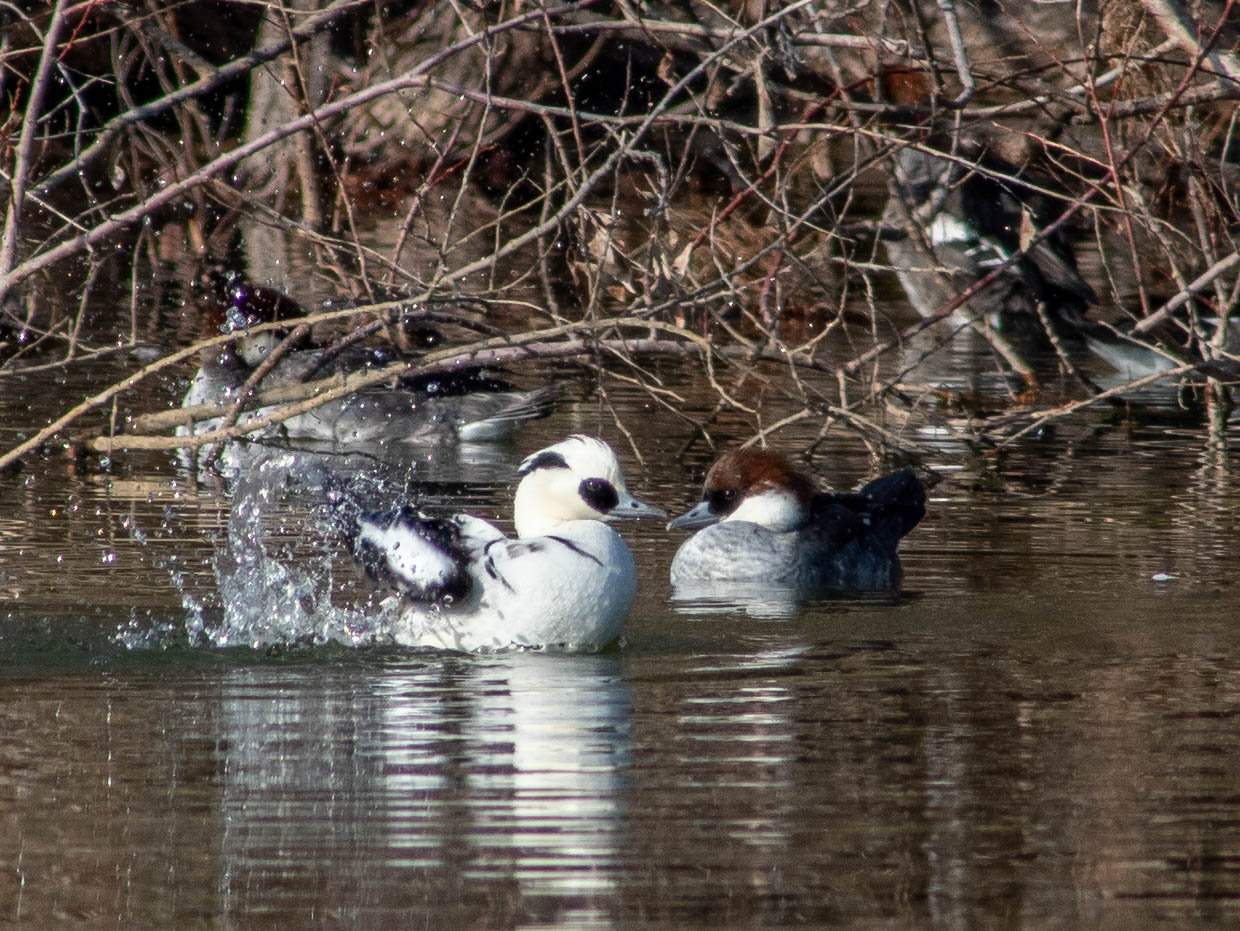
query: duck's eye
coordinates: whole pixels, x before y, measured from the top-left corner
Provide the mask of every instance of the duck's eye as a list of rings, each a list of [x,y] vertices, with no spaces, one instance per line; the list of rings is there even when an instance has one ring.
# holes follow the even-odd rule
[[[609,513],[619,502],[619,496],[611,483],[601,478],[590,478],[582,481],[579,486],[579,495],[590,507],[604,514]]]
[[[704,497],[712,514],[721,515],[729,513],[735,508],[737,500],[737,492],[732,489],[718,489],[710,492]]]

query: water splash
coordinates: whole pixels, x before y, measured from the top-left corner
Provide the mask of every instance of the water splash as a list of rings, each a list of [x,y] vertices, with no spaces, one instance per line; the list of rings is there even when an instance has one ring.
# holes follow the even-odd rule
[[[278,645],[339,643],[353,645],[383,638],[383,629],[366,612],[366,599],[356,604],[339,603],[332,598],[335,590],[333,564],[337,544],[330,521],[322,508],[305,505],[304,493],[322,487],[323,468],[288,452],[263,458],[238,478],[234,490],[225,546],[217,553],[215,571],[223,615],[217,624],[204,623],[199,634],[211,647],[247,646],[258,650]]]
[[[209,526],[187,526],[185,512],[166,507],[161,525],[144,529],[131,519],[125,525],[132,539],[152,553],[151,564],[164,573],[179,596],[180,614],[168,621],[129,622],[116,629],[111,640],[129,650],[237,648],[262,651],[309,647],[411,644],[420,642],[410,629],[420,616],[409,614],[407,601],[389,591],[378,590],[357,568],[340,531],[341,516],[329,507],[327,487],[346,488],[351,508],[380,509],[415,495],[449,496],[457,504],[492,481],[507,480],[514,469],[512,450],[498,449],[484,466],[471,458],[465,448],[384,457],[372,451],[254,443],[238,453],[221,457],[229,463],[228,472],[207,483],[196,468],[183,472],[186,487],[203,489],[207,494],[201,514]],[[446,628],[449,643],[453,619],[429,609],[420,623]],[[186,538],[201,540],[203,557],[184,547]]]

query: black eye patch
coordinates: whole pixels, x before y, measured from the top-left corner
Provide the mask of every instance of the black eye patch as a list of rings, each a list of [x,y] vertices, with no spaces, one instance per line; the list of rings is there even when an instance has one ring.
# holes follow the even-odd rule
[[[604,514],[610,512],[619,502],[618,493],[611,483],[601,478],[590,478],[582,481],[579,486],[579,495],[590,507]]]
[[[717,515],[724,515],[730,513],[737,505],[738,496],[736,490],[716,490],[708,493],[704,498],[711,513]]]
[[[567,460],[560,453],[549,451],[543,451],[529,461],[521,471],[522,476],[543,468],[568,468]]]

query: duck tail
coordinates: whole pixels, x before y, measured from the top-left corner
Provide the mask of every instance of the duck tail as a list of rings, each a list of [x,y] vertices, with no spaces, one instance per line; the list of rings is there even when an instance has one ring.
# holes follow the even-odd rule
[[[871,519],[879,521],[892,532],[897,540],[911,531],[924,518],[926,497],[924,484],[912,469],[905,468],[880,477],[866,484],[856,493],[866,498],[870,505]]]

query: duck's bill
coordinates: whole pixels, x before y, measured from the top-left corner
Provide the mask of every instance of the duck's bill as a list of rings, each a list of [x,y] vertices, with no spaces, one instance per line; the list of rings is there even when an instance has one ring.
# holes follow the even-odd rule
[[[671,520],[667,525],[667,530],[693,530],[708,526],[717,522],[718,517],[710,511],[707,502],[702,501],[687,512]]]
[[[645,503],[627,494],[621,496],[618,504],[609,511],[607,516],[611,518],[667,518],[667,512],[656,506]]]

